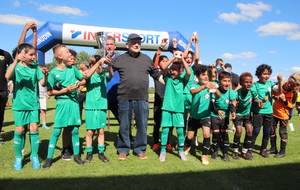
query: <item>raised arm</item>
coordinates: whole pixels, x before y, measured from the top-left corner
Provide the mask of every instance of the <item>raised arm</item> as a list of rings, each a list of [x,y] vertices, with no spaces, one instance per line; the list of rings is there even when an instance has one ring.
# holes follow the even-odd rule
[[[173,62],[175,62],[173,61],[177,58],[173,57],[169,60],[169,61],[165,63],[161,62],[160,65],[160,67],[164,76],[166,76],[168,72],[168,69],[167,69],[169,65]]]
[[[105,60],[105,58],[101,58],[100,60],[96,62],[94,66],[88,70],[88,71],[84,77],[85,79],[89,79],[93,74],[99,66],[103,64]]]

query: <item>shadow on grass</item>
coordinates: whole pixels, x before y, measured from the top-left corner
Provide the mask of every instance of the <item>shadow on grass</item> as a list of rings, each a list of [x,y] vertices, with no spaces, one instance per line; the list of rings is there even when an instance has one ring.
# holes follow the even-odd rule
[[[170,173],[166,172],[165,174],[147,174],[143,175],[119,176],[91,177],[69,178],[56,178],[26,179],[0,179],[1,189],[3,190],[10,189],[31,189],[34,187],[38,189],[102,189],[156,189],[201,189],[201,187],[205,187],[207,189],[298,189],[300,179],[299,170],[300,166],[299,162],[294,164],[285,164],[273,166],[253,167],[237,169],[223,170],[215,170],[198,172]]]

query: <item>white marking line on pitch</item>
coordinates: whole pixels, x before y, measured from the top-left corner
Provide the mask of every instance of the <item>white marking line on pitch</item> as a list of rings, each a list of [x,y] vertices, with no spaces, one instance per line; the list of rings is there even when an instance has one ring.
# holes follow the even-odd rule
[[[54,110],[50,110],[52,111],[47,111],[46,117],[47,116],[49,116],[53,114]],[[50,112],[50,113],[49,114],[49,112]]]

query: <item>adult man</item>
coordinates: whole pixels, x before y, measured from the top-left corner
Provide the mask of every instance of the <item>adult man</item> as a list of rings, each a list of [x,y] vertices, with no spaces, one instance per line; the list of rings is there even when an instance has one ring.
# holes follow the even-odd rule
[[[107,91],[108,108],[114,115],[115,117],[118,121],[120,124],[118,116],[118,101],[117,97],[118,85],[120,80],[120,76],[118,70],[114,71],[114,75],[107,84],[107,88],[106,93]],[[106,54],[112,59],[110,60],[114,60],[118,55],[114,53],[114,51],[116,48],[115,40],[113,37],[109,36],[108,36],[106,40],[106,48],[105,46]]]
[[[1,134],[4,118],[4,114],[7,98],[8,97],[7,90],[7,81],[5,77],[7,66],[13,62],[13,60],[10,54],[7,52],[1,49],[0,50],[0,136]],[[4,143],[0,138],[0,145],[3,145]]]
[[[158,69],[155,68],[150,57],[140,52],[141,48],[141,37],[138,35],[133,33],[128,36],[128,41],[126,45],[128,52],[121,55],[111,62],[113,69],[118,71],[120,75],[120,81],[117,94],[119,111],[119,118],[120,124],[119,135],[117,145],[120,160],[125,160],[130,149],[130,139],[129,135],[130,127],[130,117],[133,109],[134,109],[137,131],[134,143],[134,153],[138,155],[140,159],[148,159],[147,155],[145,154],[147,142],[147,132],[149,108],[148,101],[148,89],[149,83],[148,74],[155,79],[163,82],[162,76]]]
[[[239,75],[236,75],[238,74],[232,72],[232,67],[230,63],[226,63],[225,66],[226,69],[230,71],[231,75],[232,89],[235,90],[235,89],[239,84],[240,83],[239,79]]]

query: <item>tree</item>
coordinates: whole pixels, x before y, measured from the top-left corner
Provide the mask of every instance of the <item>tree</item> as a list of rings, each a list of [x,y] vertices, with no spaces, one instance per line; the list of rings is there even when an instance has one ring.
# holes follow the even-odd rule
[[[76,57],[77,64],[79,64],[84,61],[87,61],[88,62],[91,55],[90,55],[86,52],[84,51],[82,51],[78,53]]]
[[[50,71],[57,66],[58,61],[54,58],[53,59],[51,63],[47,63],[46,62],[45,67]]]

